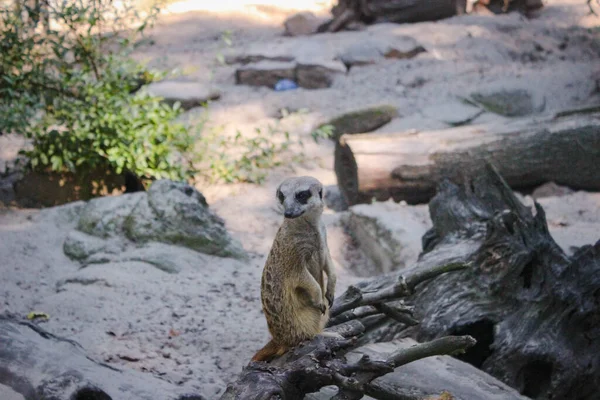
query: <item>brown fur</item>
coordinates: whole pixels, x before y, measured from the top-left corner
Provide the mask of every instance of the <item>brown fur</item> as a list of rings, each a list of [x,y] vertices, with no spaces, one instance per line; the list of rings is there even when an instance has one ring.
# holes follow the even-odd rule
[[[253,361],[267,361],[284,353],[290,348],[321,333],[328,319],[329,307],[334,295],[335,276],[326,240],[325,228],[320,219],[323,206],[318,192],[322,189],[320,183],[313,178],[294,178],[290,187],[286,186],[286,181],[280,187],[292,196],[307,185],[311,187],[314,199],[304,206],[307,212],[296,218],[286,218],[277,233],[263,271],[261,286],[261,296],[264,313],[267,320],[268,327],[273,339],[253,357]],[[297,204],[289,207],[297,207]]]

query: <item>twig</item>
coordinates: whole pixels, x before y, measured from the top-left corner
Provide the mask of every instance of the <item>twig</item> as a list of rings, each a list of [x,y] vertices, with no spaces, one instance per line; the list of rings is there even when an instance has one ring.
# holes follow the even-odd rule
[[[394,369],[414,361],[425,358],[438,355],[450,355],[462,352],[476,344],[476,340],[470,336],[447,336],[426,343],[418,344],[409,348],[401,349],[391,354],[382,364],[392,366]],[[337,395],[331,400],[357,400],[362,398],[366,394],[370,396],[377,396],[378,391],[370,385],[370,382],[377,378],[392,371],[385,372],[383,369],[370,371],[366,369],[362,369],[353,377],[356,382],[352,387],[341,387]]]
[[[399,310],[384,303],[374,306],[384,314],[398,322],[402,323],[408,326],[414,326],[419,324],[419,322],[406,313]]]
[[[406,277],[401,275],[396,283],[391,286],[377,291],[373,293],[364,293],[358,288],[354,286],[350,286],[347,291],[335,301],[329,315],[333,317],[357,307],[362,306],[378,304],[410,295],[418,284],[438,276],[445,273],[468,268],[470,264],[462,263],[451,263],[445,265],[433,267],[428,269],[420,270],[411,274]]]

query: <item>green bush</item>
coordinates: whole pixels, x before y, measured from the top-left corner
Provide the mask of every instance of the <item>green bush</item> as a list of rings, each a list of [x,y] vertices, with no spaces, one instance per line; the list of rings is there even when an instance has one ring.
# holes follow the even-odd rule
[[[169,106],[146,94],[132,94],[144,83],[154,80],[158,77],[127,57],[143,36],[144,29],[153,22],[158,10],[156,6],[143,16],[130,7],[116,7],[111,0],[64,0],[52,5],[41,6],[44,2],[22,6],[20,12],[4,6],[0,15],[0,131],[21,133],[32,140],[32,148],[24,152],[32,169],[41,171],[72,172],[84,179],[95,171],[107,170],[119,174],[130,171],[142,180],[159,178],[186,179],[192,171],[187,156],[194,142],[194,138],[183,125],[173,121],[181,112],[178,105]],[[50,26],[38,23],[45,12],[50,17]]]

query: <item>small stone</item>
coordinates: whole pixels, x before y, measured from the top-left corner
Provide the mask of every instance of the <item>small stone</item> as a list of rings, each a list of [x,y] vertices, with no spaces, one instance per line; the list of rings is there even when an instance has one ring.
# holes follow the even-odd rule
[[[301,12],[291,16],[286,19],[284,23],[285,31],[284,35],[289,36],[293,36],[308,35],[312,34],[317,33],[318,29],[324,22],[324,20],[315,16],[312,12]]]
[[[168,80],[149,84],[145,89],[151,95],[163,98],[165,102],[172,105],[179,101],[182,108],[186,110],[196,107],[201,106],[209,101],[219,99],[221,95],[219,91],[215,89],[198,82],[176,81],[171,81]]]
[[[364,133],[373,131],[388,123],[398,115],[396,107],[389,105],[381,105],[359,110],[351,111],[336,117],[329,121],[319,126],[330,125],[334,126],[333,140],[338,140],[341,135],[348,134]]]
[[[235,75],[236,79],[236,84],[254,86],[266,86],[272,89],[280,80],[284,79],[295,80],[295,72],[296,64],[292,62],[282,62],[263,61],[256,63],[238,68]]]
[[[485,111],[480,108],[458,101],[452,101],[446,103],[438,104],[427,107],[421,110],[422,114],[426,117],[440,121],[452,126],[458,126],[467,124],[473,120]]]
[[[300,87],[311,89],[329,88],[332,85],[335,75],[346,73],[346,67],[341,62],[333,61],[328,62],[309,64],[298,64],[296,70],[296,81]]]
[[[473,101],[479,104],[490,112],[508,117],[519,117],[529,115],[543,110],[545,104],[535,104],[539,103],[529,91],[524,89],[500,89],[473,93],[471,96]]]

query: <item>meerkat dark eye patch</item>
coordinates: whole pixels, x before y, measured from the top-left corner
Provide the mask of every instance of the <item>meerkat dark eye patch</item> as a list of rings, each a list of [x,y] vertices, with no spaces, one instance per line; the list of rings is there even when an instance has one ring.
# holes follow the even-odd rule
[[[303,191],[296,193],[296,198],[298,202],[302,204],[306,204],[311,196],[311,192],[308,190],[304,190],[306,191]]]
[[[284,200],[284,196],[282,192],[278,190],[276,195],[280,203],[283,203]]]

